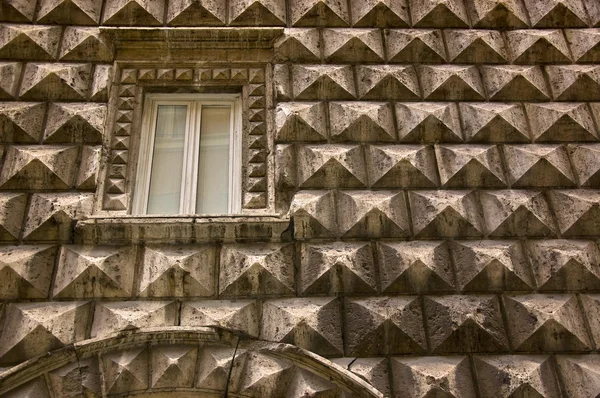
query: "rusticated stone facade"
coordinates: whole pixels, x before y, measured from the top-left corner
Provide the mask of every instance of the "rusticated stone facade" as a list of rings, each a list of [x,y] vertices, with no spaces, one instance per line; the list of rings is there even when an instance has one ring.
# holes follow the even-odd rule
[[[329,397],[600,397],[600,108],[600,0],[0,0],[0,395],[8,397]],[[146,217],[131,215],[145,94],[182,92],[242,93],[242,213],[225,217]]]

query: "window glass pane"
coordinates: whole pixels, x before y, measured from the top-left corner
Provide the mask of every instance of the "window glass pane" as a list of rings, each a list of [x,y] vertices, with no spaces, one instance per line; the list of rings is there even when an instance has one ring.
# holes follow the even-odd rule
[[[228,213],[229,179],[229,152],[231,128],[230,124],[231,114],[231,107],[213,106],[203,106],[201,113],[201,123],[198,183],[196,210],[197,214],[214,213]]]
[[[159,105],[157,114],[156,127],[149,191],[147,214],[179,214],[183,162],[187,106],[183,105]]]

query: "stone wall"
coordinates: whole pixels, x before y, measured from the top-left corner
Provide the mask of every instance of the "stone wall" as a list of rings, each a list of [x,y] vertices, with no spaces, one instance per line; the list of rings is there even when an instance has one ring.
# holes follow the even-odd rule
[[[196,396],[333,397],[365,396],[548,397],[595,397],[600,395],[600,63],[600,1],[594,0],[94,0],[0,0],[0,395],[14,397]],[[146,92],[239,92],[243,94],[243,214],[232,217],[131,217],[142,108]]]

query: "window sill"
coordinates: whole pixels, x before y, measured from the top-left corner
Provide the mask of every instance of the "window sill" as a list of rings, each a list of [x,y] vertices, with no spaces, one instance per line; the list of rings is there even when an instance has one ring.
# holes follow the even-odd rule
[[[126,244],[159,243],[183,244],[217,242],[275,242],[291,240],[293,232],[290,227],[290,218],[286,216],[274,215],[248,216],[233,215],[229,216],[128,216],[114,217],[94,217],[78,222],[75,228],[76,236],[76,242],[82,244]]]

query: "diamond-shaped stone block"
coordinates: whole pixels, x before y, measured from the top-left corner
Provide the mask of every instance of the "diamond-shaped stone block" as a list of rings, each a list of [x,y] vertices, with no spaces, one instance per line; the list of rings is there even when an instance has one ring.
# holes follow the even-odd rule
[[[548,74],[553,95],[556,100],[565,101],[563,100],[574,101],[595,101],[600,100],[600,94],[597,93],[600,88],[600,66],[596,65],[557,65],[555,66],[547,66],[546,70]]]
[[[415,27],[459,27],[461,28],[470,26],[466,10],[462,1],[454,0],[409,0],[410,6],[412,22]]]
[[[585,8],[581,0],[524,0],[524,3],[528,10],[532,26],[537,27],[587,27],[588,19]]]
[[[420,74],[424,98],[430,100],[485,100],[485,95],[478,68],[474,66],[452,65],[425,65],[420,67]]]
[[[445,292],[454,290],[454,279],[450,257],[447,244],[437,241],[414,241],[410,242],[381,242],[377,245],[379,266],[379,275],[382,291],[388,293],[411,292]]]
[[[508,53],[504,43],[503,37],[499,31],[489,30],[469,30],[462,29],[458,30],[446,30],[444,34],[448,50],[449,60],[455,63],[506,63],[508,60]]]
[[[596,63],[600,62],[600,29],[565,29],[565,35],[574,59],[578,63]],[[599,12],[600,10],[600,6],[596,6]]]
[[[276,141],[325,141],[327,138],[327,133],[325,107],[325,103],[321,102],[283,102],[278,104],[275,112],[276,132]]]
[[[439,185],[435,159],[435,154],[432,146],[416,145],[372,145],[367,148],[367,169],[371,186],[377,188],[405,188],[409,187],[420,188],[433,188]]]
[[[483,223],[476,196],[474,191],[454,190],[442,191],[409,191],[409,201],[412,215],[413,231],[416,237],[450,237],[467,236],[474,237],[483,235]]]
[[[315,100],[320,99],[351,100],[355,98],[355,92],[353,71],[351,66],[333,65],[301,65],[295,64],[291,66],[292,82],[295,100]]]
[[[416,72],[414,66],[392,65],[360,65],[356,67],[357,72],[358,92],[359,98],[363,100],[416,100],[420,98],[420,90]]]
[[[183,326],[194,327],[215,327],[228,329],[242,332],[250,336],[258,337],[259,333],[259,316],[260,306],[258,302],[254,300],[237,300],[233,301],[221,300],[205,300],[199,301],[185,302],[182,307],[180,324]]]
[[[227,12],[226,7],[226,2],[223,0],[173,0],[168,2],[166,21],[170,26],[220,26],[225,25]]]
[[[574,144],[569,146],[569,150],[575,172],[581,185],[585,187],[596,187],[600,186],[600,144]]]
[[[499,302],[497,296],[485,295],[478,296],[470,295],[468,296],[443,296],[437,297],[431,296],[425,298],[425,311],[429,332],[429,339],[433,352],[437,353],[446,352],[504,351],[508,349],[508,341],[501,315]]]
[[[53,298],[114,297],[129,297],[133,294],[134,268],[130,265],[135,263],[134,253],[130,247],[123,248],[108,246],[74,246],[68,245],[62,247],[59,263],[53,290]]]
[[[233,0],[229,2],[229,21],[230,25],[247,25],[270,26],[286,26],[286,6],[284,0]]]
[[[505,145],[504,150],[509,183],[514,187],[567,187],[575,185],[575,178],[571,169],[567,153],[565,147],[560,145],[544,144],[532,145]]]
[[[89,61],[110,62],[113,58],[113,46],[111,42],[98,28],[76,27],[67,27],[65,30],[61,47],[60,58],[63,61]]]
[[[0,298],[5,299],[42,299],[48,297],[56,255],[56,247],[44,245],[40,246],[22,246],[2,246],[0,250]]]
[[[0,102],[0,139],[5,143],[15,142],[18,143],[35,143],[39,142],[43,125],[43,121],[46,105],[41,103],[17,102]]]
[[[600,190],[575,189],[573,190],[556,190],[550,192],[550,199],[553,205],[557,220],[559,229],[563,236],[597,236],[600,226]]]
[[[479,28],[503,28],[507,27],[516,28],[525,28],[529,26],[527,12],[523,4],[520,0],[473,0],[466,3],[474,27]]]
[[[41,0],[37,17],[38,22],[43,23],[62,24],[85,25],[97,25],[100,19],[102,8],[102,3],[94,0]]]
[[[293,255],[293,245],[227,245],[221,251],[221,256],[219,282],[219,294],[231,296],[264,295],[290,295],[294,293],[294,267],[292,259]]]
[[[48,143],[71,142],[79,142],[95,144],[101,143],[104,130],[104,125],[107,111],[105,104],[85,103],[59,103],[55,102],[50,105],[48,113],[48,117],[44,134],[44,141]]]
[[[329,112],[331,136],[334,141],[396,141],[396,133],[394,124],[393,111],[389,103],[375,102],[329,102]]]
[[[263,303],[263,312],[261,338],[265,340],[293,344],[321,355],[332,356],[343,356],[343,348],[341,331],[342,327],[342,322],[340,310],[340,304],[336,298],[293,298],[289,299],[268,300]]]
[[[38,302],[36,303],[25,303],[11,304],[5,309],[4,326],[0,339],[0,363],[15,364],[59,348],[85,339],[89,308],[89,304],[85,302]]]
[[[481,396],[486,398],[499,397],[506,398],[520,396],[541,396],[551,398],[558,398],[560,395],[551,360],[549,356],[535,355],[524,356],[513,355],[509,356],[476,356],[474,360]]]
[[[17,240],[20,236],[21,229],[23,228],[23,219],[27,204],[27,195],[18,193],[12,193],[4,192],[0,194],[0,240],[5,241],[10,241]]]
[[[152,348],[151,361],[152,365],[151,386],[156,389],[161,388],[188,388],[193,386],[198,348],[194,345],[165,345],[163,346],[155,346]]]
[[[113,69],[112,65],[103,65],[99,64],[95,66],[94,71],[92,77],[92,83],[91,87],[90,100],[95,101],[106,101],[108,98],[108,92],[110,87],[111,87],[113,75]]]
[[[5,0],[0,3],[0,15],[2,15],[2,21],[19,22],[32,22],[36,11],[37,2],[32,2],[28,0]]]
[[[2,24],[0,27],[0,58],[7,59],[29,59],[50,61],[56,59],[58,52],[62,29],[56,26],[28,25],[22,25]]]
[[[367,243],[336,242],[325,244],[307,244],[302,246],[301,265],[298,277],[298,292],[303,295],[334,293],[353,293],[360,292],[375,293],[377,289],[377,284],[374,261],[371,246]]]
[[[520,104],[508,103],[481,103],[465,102],[459,104],[460,110],[464,123],[464,128],[463,132],[466,140],[469,142],[487,142],[491,143],[502,142],[530,142],[529,129],[523,108]]]
[[[458,111],[458,107],[455,103],[439,102],[414,102],[410,103],[396,103],[396,116],[397,120],[402,121],[398,127],[399,139],[403,142],[417,143],[426,142],[459,142],[463,141]]]
[[[410,63],[414,62],[431,63],[441,63],[446,61],[446,53],[442,36],[441,31],[437,30],[421,29],[401,29],[396,30],[392,29],[385,32],[386,42],[386,48],[389,62],[400,63]]]
[[[81,161],[75,184],[76,189],[81,190],[95,190],[98,176],[101,153],[101,146],[84,146],[82,148]]]
[[[344,29],[323,29],[324,56],[327,61],[332,63],[339,62],[359,62],[364,63],[383,62],[385,57],[381,33],[379,29]]]
[[[22,99],[65,100],[81,100],[86,98],[88,94],[90,82],[91,64],[43,63],[28,63],[23,73],[23,79],[20,90],[20,95]]]
[[[324,145],[303,145],[298,147],[298,183],[301,188],[332,188],[337,187],[354,188],[358,188],[366,186],[366,167],[363,148],[359,145],[337,145],[328,144]]]
[[[127,393],[138,390],[144,390],[148,388],[148,351],[144,346],[136,348],[110,353],[102,356],[104,381],[105,391],[109,394]]]
[[[480,198],[488,234],[493,237],[512,236],[554,236],[556,232],[552,214],[543,193],[539,191],[525,190],[502,190],[498,191],[480,191]]]
[[[447,397],[472,397],[476,395],[468,357],[448,356],[439,357],[433,356],[421,357],[398,357],[390,359],[394,391],[402,392],[403,396],[411,398],[432,397],[440,396]]]
[[[505,187],[506,183],[501,165],[501,156],[497,146],[493,145],[436,145],[435,150],[441,183],[445,187]]]
[[[350,7],[352,18],[352,25],[355,27],[409,27],[409,14],[407,4],[407,0],[350,0]]]
[[[518,64],[547,63],[567,63],[571,62],[571,56],[564,36],[561,30],[546,30],[527,29],[523,30],[515,30],[506,32],[507,44],[509,49],[511,62]]]
[[[274,49],[277,59],[281,61],[304,62],[319,62],[321,57],[320,40],[320,36],[319,29],[313,28],[292,28],[285,29],[283,34],[276,41],[274,45]]]
[[[539,104],[527,103],[525,106],[529,118],[532,131],[533,140],[537,142],[550,141],[599,141],[599,137],[593,122],[589,109],[585,103],[545,103]]]
[[[483,80],[485,86],[490,100],[498,100],[503,101],[507,100],[536,101],[545,101],[550,99],[550,94],[540,67],[536,66],[505,65],[499,66],[493,66],[483,66],[480,68]]]
[[[163,25],[165,2],[148,0],[107,0],[104,9],[103,20],[103,24],[110,25],[136,25],[140,26],[147,25]]]
[[[342,2],[334,0],[302,0],[291,3],[290,12],[291,22],[294,27],[314,26],[344,27],[349,26],[350,22],[349,11],[347,6],[347,2]]]
[[[290,209],[290,214],[294,216],[295,224],[295,232],[297,236],[312,236],[331,237],[337,235],[337,225],[334,198],[334,193],[331,191],[300,191],[293,197]]]
[[[133,331],[143,328],[173,326],[177,323],[178,303],[173,301],[128,301],[126,302],[100,302],[96,304],[93,323],[92,322],[91,337],[96,338],[106,337],[114,333],[120,332]]]
[[[345,310],[347,314],[345,320],[346,340],[346,355],[354,355],[365,356],[410,353],[421,353],[426,351],[426,343],[425,332],[423,328],[423,316],[418,298],[413,296],[403,296],[399,297],[385,297],[377,298],[345,299]]]

